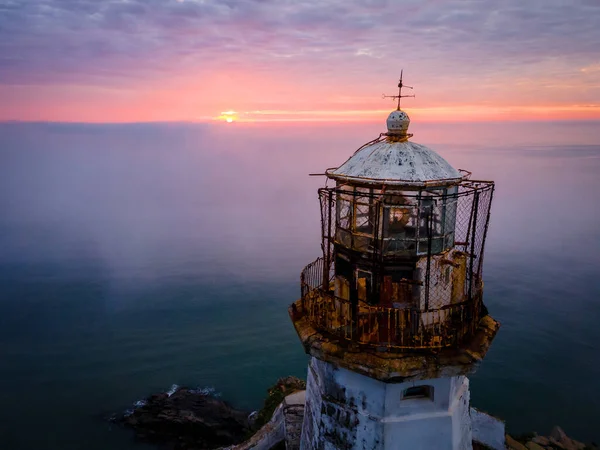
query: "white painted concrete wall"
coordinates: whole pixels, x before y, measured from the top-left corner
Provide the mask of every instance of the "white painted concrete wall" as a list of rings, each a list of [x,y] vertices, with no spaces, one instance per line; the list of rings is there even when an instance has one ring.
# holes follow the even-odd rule
[[[505,439],[505,423],[502,421],[490,415],[471,407],[470,412],[472,424],[473,436],[473,440],[482,443],[495,450],[503,450],[506,448]]]
[[[241,444],[223,448],[222,450],[268,450],[284,440],[285,434],[284,403],[281,403],[275,410],[271,420],[258,431],[248,440]]]
[[[308,372],[305,413],[302,433],[301,450],[337,450],[341,449],[372,450],[472,450],[471,423],[469,413],[469,388],[468,379],[462,376],[403,383],[386,383],[364,376],[316,359],[311,357]],[[402,399],[403,393],[410,386],[428,385],[433,387],[433,398]]]

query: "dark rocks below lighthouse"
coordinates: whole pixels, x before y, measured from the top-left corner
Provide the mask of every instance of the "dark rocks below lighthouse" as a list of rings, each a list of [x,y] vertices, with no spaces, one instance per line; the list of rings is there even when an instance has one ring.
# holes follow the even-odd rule
[[[242,443],[251,437],[271,420],[274,412],[287,397],[299,391],[303,391],[306,386],[304,381],[292,376],[281,378],[269,389],[262,410],[253,413],[235,408],[210,392],[182,387],[178,387],[170,391],[152,395],[136,404],[136,408],[111,418],[113,422],[121,424],[134,430],[136,439],[168,450],[205,450],[222,448]],[[296,419],[297,427],[301,427],[302,413]]]
[[[176,450],[206,450],[234,444],[241,442],[251,433],[251,425],[249,419],[249,412],[238,410],[227,403],[204,392],[179,387],[174,393],[163,393],[152,395],[143,401],[139,402],[140,406],[113,419],[115,421],[133,429],[138,440],[154,444],[158,444],[160,448]]]

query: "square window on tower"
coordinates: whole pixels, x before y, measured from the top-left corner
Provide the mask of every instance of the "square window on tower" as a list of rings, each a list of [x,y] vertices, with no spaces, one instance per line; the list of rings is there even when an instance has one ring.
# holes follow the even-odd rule
[[[404,390],[402,394],[402,400],[422,399],[426,399],[432,401],[433,401],[434,390],[433,386],[425,385],[417,386],[410,387]]]

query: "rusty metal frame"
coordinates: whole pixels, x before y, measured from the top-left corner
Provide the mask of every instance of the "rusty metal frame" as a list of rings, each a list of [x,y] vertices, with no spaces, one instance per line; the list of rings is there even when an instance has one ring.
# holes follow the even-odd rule
[[[301,273],[301,307],[310,322],[319,330],[364,345],[382,346],[391,350],[432,349],[453,345],[474,332],[481,310],[483,253],[489,225],[495,183],[490,181],[464,180],[451,195],[446,190],[442,193],[412,186],[381,186],[380,191],[368,185],[368,192],[359,192],[340,189],[345,183],[319,189],[321,208],[323,257],[308,265]],[[368,203],[373,206],[373,232],[366,250],[371,253],[373,281],[372,292],[378,299],[383,281],[383,269],[386,256],[383,249],[383,200],[390,190],[401,190],[403,196],[414,199],[418,215],[422,210],[422,192],[427,190],[427,197],[433,201],[427,216],[427,255],[427,261],[425,279],[419,283],[425,291],[423,310],[373,305],[356,299],[348,300],[335,296],[332,291],[335,269],[336,245],[347,245],[337,241],[338,218],[337,203],[339,194],[371,198]],[[433,210],[440,202],[444,203],[449,199],[456,199],[453,248],[461,247],[467,260],[463,301],[449,304],[431,303],[433,222],[432,217]],[[366,329],[380,323],[387,336],[380,336],[375,343],[366,338]],[[415,243],[418,247],[421,242],[421,220],[416,220]],[[350,246],[354,248],[354,235],[365,234],[355,232],[353,224],[349,224]],[[347,324],[343,330],[338,329],[341,322]],[[444,227],[443,246],[447,246]],[[427,324],[422,320],[427,317]]]
[[[321,289],[320,274],[322,270],[323,258],[319,258],[304,268],[301,278],[303,296],[301,305],[303,310],[298,312],[305,316],[313,326],[321,332],[362,345],[380,349],[385,348],[389,351],[403,351],[440,349],[457,345],[474,332],[477,326],[476,321],[468,319],[478,317],[481,305],[481,291],[473,300],[446,306],[437,310],[421,311],[375,306],[359,301],[358,310],[363,312],[357,317],[357,324],[351,313],[352,305],[350,300],[343,299]],[[382,318],[387,325],[374,342],[373,338],[373,329],[380,326]],[[435,319],[426,327],[420,318],[426,313]],[[459,315],[459,319],[449,322],[454,326],[448,326],[448,318]]]

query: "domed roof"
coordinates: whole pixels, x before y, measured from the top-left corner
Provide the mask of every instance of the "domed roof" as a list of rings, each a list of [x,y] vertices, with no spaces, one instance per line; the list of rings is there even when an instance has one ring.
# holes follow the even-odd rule
[[[408,141],[407,128],[410,120],[404,111],[397,110],[391,113],[387,119],[388,133],[358,149],[346,162],[336,169],[330,169],[326,171],[327,176],[332,179],[358,182],[372,184],[382,184],[416,186],[446,185],[455,184],[466,178],[466,174],[461,172],[453,167],[442,157],[434,151],[426,146]]]

